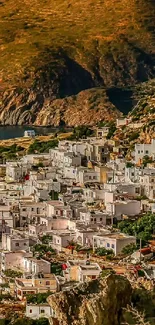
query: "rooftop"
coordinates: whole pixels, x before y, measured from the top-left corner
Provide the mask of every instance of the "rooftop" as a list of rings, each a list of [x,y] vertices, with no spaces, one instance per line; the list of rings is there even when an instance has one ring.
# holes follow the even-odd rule
[[[68,260],[68,264],[71,266],[81,266],[79,267],[83,270],[99,270],[100,268],[98,264],[96,263],[91,263],[90,261],[84,260]],[[89,263],[91,264],[86,264]]]
[[[122,240],[130,238],[133,238],[134,240],[135,236],[131,236],[123,233],[98,233],[98,234],[93,237],[104,237],[109,238]]]

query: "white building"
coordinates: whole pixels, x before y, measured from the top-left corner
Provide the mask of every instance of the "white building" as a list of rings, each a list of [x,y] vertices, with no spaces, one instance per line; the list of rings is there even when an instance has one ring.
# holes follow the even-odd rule
[[[62,250],[68,246],[70,241],[76,239],[76,233],[73,231],[65,230],[67,231],[64,230],[60,231],[55,231],[51,232],[52,236],[52,241],[50,242],[50,246],[57,251],[61,252]]]
[[[17,162],[7,162],[6,165],[6,180],[9,181],[18,181],[26,175],[28,168],[27,166]]]
[[[81,282],[90,281],[100,276],[101,270],[100,266],[96,263],[93,263],[88,260],[69,260],[67,263],[67,268],[64,275],[67,280],[70,281],[74,281]]]
[[[24,271],[25,273],[36,274],[41,273],[46,274],[50,274],[51,272],[51,263],[47,261],[42,259],[38,260],[32,257],[24,257]]]
[[[81,156],[78,154],[77,156],[74,152],[70,152],[58,149],[59,148],[54,148],[56,149],[50,149],[49,151],[51,159],[53,162],[54,166],[64,167],[65,166],[69,167],[70,166],[81,166]]]
[[[129,121],[129,119],[124,117],[119,117],[121,118],[117,118],[116,121],[116,126],[119,128],[128,124],[129,124],[130,119]]]
[[[102,200],[104,200],[105,196],[105,190],[101,188],[93,187],[95,188],[91,187],[87,187],[82,189],[83,191],[83,197],[85,201],[86,202],[91,203],[95,201]]]
[[[81,228],[77,229],[76,230],[76,241],[79,245],[84,246],[92,247],[93,245],[93,237],[96,233],[97,235],[97,229],[96,231],[93,229],[88,229],[90,228],[84,229],[79,229]]]
[[[111,213],[111,215],[106,212],[101,212],[103,211],[95,210],[97,211],[92,211],[80,212],[80,222],[86,225],[93,225],[91,224],[98,225],[96,224],[105,225],[112,225],[113,223],[113,217]]]
[[[49,303],[41,304],[28,304],[27,302],[26,307],[26,314],[25,312],[26,317],[33,319],[38,319],[43,317],[47,318],[54,317],[55,315],[54,311],[53,310],[50,305],[47,304]]]
[[[13,228],[14,224],[14,219],[12,211],[11,206],[7,205],[0,205],[0,225],[2,225],[5,231],[5,225],[11,227],[9,228]]]
[[[125,182],[138,182],[139,180],[139,173],[140,171],[138,167],[133,166],[128,168],[126,166],[125,169]]]
[[[100,233],[102,234],[94,235],[93,238],[93,249],[95,252],[95,249],[102,247],[106,248],[107,249],[112,249],[116,256],[117,255],[121,253],[123,248],[131,243],[136,244],[136,239],[134,236],[130,236],[123,234],[115,233],[117,234],[107,234],[107,235]]]
[[[29,253],[22,250],[23,251],[16,251],[12,252],[8,251],[4,251],[0,253],[1,257],[1,270],[4,271],[8,269],[13,269],[17,271],[20,271],[18,270],[24,271],[24,258],[27,257],[32,257],[32,252],[29,252]]]
[[[77,178],[78,182],[82,185],[82,184],[90,182],[92,183],[99,182],[100,180],[100,173],[98,172],[93,169],[86,168],[82,168],[78,171],[78,175]]]
[[[140,176],[140,183],[143,189],[143,194],[147,196],[150,199],[155,199],[155,170],[154,173],[149,173],[141,175]]]
[[[2,249],[8,251],[19,251],[23,250],[27,252],[29,252],[29,237],[25,237],[24,235],[19,235],[15,234],[15,235],[12,234],[2,233]]]
[[[154,157],[155,153],[155,139],[152,139],[151,143],[149,144],[135,144],[135,162],[137,163],[141,160],[142,160],[144,156]]]
[[[97,128],[96,135],[99,139],[100,138],[106,137],[109,131],[109,127],[107,126],[103,126],[105,127]]]
[[[124,214],[125,215],[130,216],[134,216],[140,214],[141,210],[141,202],[137,200],[126,200],[122,201],[120,200],[121,201],[116,201],[112,203],[107,203],[106,206],[106,212],[113,215],[115,217],[119,220],[121,220]]]
[[[25,130],[24,133],[24,137],[33,137],[31,138],[35,137],[35,131],[33,130]]]
[[[71,218],[72,216],[72,211],[70,207],[66,205],[67,206],[63,205],[63,203],[62,202],[57,200],[52,200],[54,201],[50,201],[46,202],[46,209],[47,213],[46,211],[48,217],[54,216],[58,216],[62,217]]]

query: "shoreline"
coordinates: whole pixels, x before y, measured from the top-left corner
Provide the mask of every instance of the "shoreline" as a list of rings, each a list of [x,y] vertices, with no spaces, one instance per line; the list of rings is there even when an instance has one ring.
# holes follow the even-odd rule
[[[43,142],[48,141],[55,138],[54,135],[54,133],[50,133],[46,135],[37,135],[33,138],[23,137],[12,138],[8,139],[0,140],[0,147],[4,147],[4,146],[8,147],[14,144],[18,144],[16,145],[21,146],[25,149],[29,149],[28,148],[32,142],[33,144],[34,140],[37,140]],[[64,133],[60,133],[57,138],[60,139],[64,139],[71,135],[73,133],[71,132],[68,132]]]
[[[72,132],[73,128],[65,127],[61,127],[43,126],[23,125],[22,126],[18,125],[10,125],[8,126],[0,125],[0,141],[23,138],[22,137],[24,136],[24,132],[28,130],[34,130],[35,132],[35,136],[47,136],[51,134],[58,133],[65,133]]]

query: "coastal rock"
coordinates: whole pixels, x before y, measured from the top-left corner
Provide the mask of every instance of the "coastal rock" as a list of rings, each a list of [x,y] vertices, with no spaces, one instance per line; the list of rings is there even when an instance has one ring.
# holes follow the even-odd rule
[[[4,95],[4,100],[2,108],[0,110],[0,120],[2,124],[8,124],[12,125],[16,124],[20,125],[25,124],[34,124],[38,126],[42,125],[47,126],[51,125],[56,126],[65,125],[69,126],[82,125],[92,125],[102,120],[109,121],[117,118],[121,114],[110,101],[108,97],[104,88],[92,88],[94,89],[85,90],[81,91],[78,95],[71,96],[60,99],[50,99],[44,97],[43,93],[37,94],[33,92],[26,91],[25,94],[21,93],[21,94],[15,91],[8,95]]]
[[[69,291],[66,291],[54,294],[48,298],[48,302],[53,309],[56,313],[56,318],[51,318],[50,323],[52,325],[115,325],[119,325],[121,316],[122,308],[127,306],[130,302],[132,293],[132,289],[129,281],[125,278],[120,276],[114,275],[109,275],[108,277],[104,278],[97,279],[87,283],[83,283]]]

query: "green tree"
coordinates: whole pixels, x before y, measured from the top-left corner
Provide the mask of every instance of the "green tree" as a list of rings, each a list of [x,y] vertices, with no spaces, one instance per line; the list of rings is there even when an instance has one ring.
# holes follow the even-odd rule
[[[55,250],[51,247],[45,244],[36,244],[33,246],[33,250],[34,256],[39,256],[37,257],[41,258],[48,253],[52,254],[50,255],[54,255],[56,254]]]
[[[147,155],[146,154],[143,158],[143,162],[142,162],[144,167],[146,167],[148,163],[152,163],[152,158],[151,158]]]
[[[112,249],[107,249],[104,247],[99,247],[101,248],[97,248],[95,252],[96,255],[101,256],[112,255],[113,257],[114,253]]]
[[[133,132],[129,137],[129,142],[132,141],[136,140],[139,136],[139,132]]]
[[[41,237],[40,240],[41,240],[43,244],[48,244],[49,242],[50,241],[51,241],[53,237],[50,235],[45,235]]]
[[[5,276],[8,277],[13,278],[17,277],[21,277],[23,273],[19,271],[17,271],[10,269],[8,269],[4,271]]]
[[[57,194],[59,193],[53,190],[52,189],[49,193],[51,200],[58,200],[59,195]]]
[[[50,148],[53,148],[57,146],[59,141],[57,140],[59,139],[53,139],[45,142],[41,141],[43,142],[37,140],[33,140],[35,141],[29,146],[28,151],[29,154],[37,152],[41,153],[48,152]]]
[[[43,168],[44,166],[42,162],[39,162],[36,166],[39,168]]]
[[[111,122],[109,125],[109,131],[106,138],[109,139],[111,139],[114,134],[116,130],[116,126],[114,122]]]
[[[151,240],[155,230],[155,214],[148,213],[146,214],[135,221],[130,220],[126,220],[122,221],[118,224],[118,228],[119,228],[121,232],[126,233],[130,235],[136,235],[138,239],[142,239],[142,244],[144,244],[149,240]]]
[[[77,140],[81,138],[85,138],[93,135],[94,131],[90,128],[87,126],[77,126],[79,127],[75,127],[73,130],[73,134],[69,137],[68,136],[68,140]]]
[[[126,168],[129,168],[134,167],[134,164],[130,162],[127,162],[126,164]]]
[[[122,253],[126,255],[128,254],[132,254],[133,252],[137,250],[137,248],[135,244],[133,243],[127,245],[122,249]]]
[[[27,302],[30,303],[35,304],[39,304],[46,303],[47,301],[48,296],[52,295],[52,292],[49,291],[44,293],[31,294],[26,296]]]

